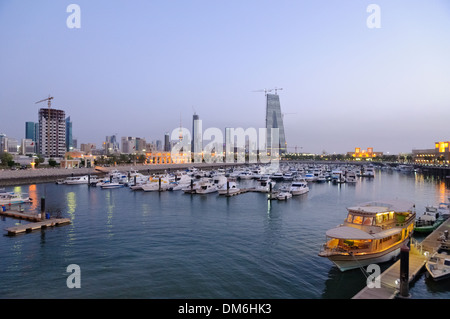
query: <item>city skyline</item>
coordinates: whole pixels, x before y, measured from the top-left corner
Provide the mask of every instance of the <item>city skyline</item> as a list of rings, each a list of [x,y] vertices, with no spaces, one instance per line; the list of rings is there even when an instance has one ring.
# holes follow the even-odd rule
[[[81,9],[81,28],[68,28],[66,19],[71,15],[66,10],[69,3],[53,3],[48,1],[0,2],[0,38],[5,45],[0,54],[0,104],[3,111],[0,132],[19,140],[25,137],[24,122],[37,122],[39,106],[34,103],[49,95],[53,96],[52,107],[64,110],[73,123],[72,133],[79,143],[103,143],[106,136],[136,136],[150,140],[164,140],[164,134],[182,125],[190,130],[194,112],[201,116],[204,128],[216,127],[224,131],[226,127],[265,128],[265,97],[262,89],[284,88],[279,94],[288,151],[320,153],[345,153],[359,147],[395,154],[428,147],[436,141],[450,140],[450,133],[446,128],[446,119],[450,113],[450,39],[445,32],[450,26],[450,4],[446,1],[404,1],[346,2],[324,1],[319,5],[310,1],[255,1],[218,3],[205,1],[167,2],[135,1],[131,3],[76,1]],[[372,2],[380,7],[381,28],[369,28],[367,19],[372,15],[367,9]]]

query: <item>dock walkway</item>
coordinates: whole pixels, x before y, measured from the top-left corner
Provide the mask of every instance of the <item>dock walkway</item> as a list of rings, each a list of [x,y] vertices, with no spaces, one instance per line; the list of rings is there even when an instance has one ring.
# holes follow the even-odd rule
[[[0,210],[0,216],[3,216],[18,219],[25,220],[33,222],[36,222],[41,221],[41,215],[39,214],[34,214],[26,213],[22,210]]]
[[[411,246],[409,257],[409,283],[413,282],[417,277],[417,276],[423,268],[426,262],[426,257],[423,253],[427,252],[431,254],[435,251],[437,251],[441,245],[440,237],[445,230],[450,230],[450,218],[449,218],[421,242]],[[380,278],[381,282],[381,288],[369,288],[367,286],[354,296],[353,299],[392,299],[396,297],[398,290],[396,282],[400,277],[400,259],[382,273]]]
[[[53,218],[45,220],[39,222],[29,223],[22,225],[11,227],[6,229],[8,236],[13,236],[22,233],[27,233],[32,231],[49,227],[59,226],[61,225],[70,224],[71,220],[68,218]]]

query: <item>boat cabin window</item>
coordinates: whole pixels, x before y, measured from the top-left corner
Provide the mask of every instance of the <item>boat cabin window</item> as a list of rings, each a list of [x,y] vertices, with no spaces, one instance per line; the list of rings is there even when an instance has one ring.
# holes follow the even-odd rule
[[[356,215],[355,217],[354,215],[353,223],[356,224],[362,224],[363,220],[363,217],[361,216]]]
[[[450,266],[450,260],[449,259],[445,259],[444,263],[445,264],[443,265]]]
[[[379,224],[380,224],[389,220],[393,220],[394,218],[394,212],[386,212],[384,213],[380,213],[376,214],[376,223]]]
[[[353,217],[353,215],[352,214],[348,214],[347,221],[347,222],[352,223]]]
[[[372,225],[373,217],[365,217],[363,223],[363,225]]]

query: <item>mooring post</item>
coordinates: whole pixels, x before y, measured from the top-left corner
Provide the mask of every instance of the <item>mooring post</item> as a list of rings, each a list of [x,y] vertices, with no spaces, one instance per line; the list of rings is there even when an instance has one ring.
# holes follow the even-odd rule
[[[45,220],[45,197],[41,197],[41,220]]]
[[[92,186],[91,185],[90,178],[90,174],[88,174],[88,187]]]
[[[159,177],[159,191],[161,191],[161,177]]]
[[[410,248],[406,244],[401,247],[400,252],[400,289],[398,297],[401,298],[408,298],[410,297],[409,290],[409,256]]]
[[[272,184],[269,180],[269,194],[268,199],[271,200],[272,198]]]
[[[227,179],[227,195],[229,195],[229,191],[230,185],[229,187],[229,182]]]

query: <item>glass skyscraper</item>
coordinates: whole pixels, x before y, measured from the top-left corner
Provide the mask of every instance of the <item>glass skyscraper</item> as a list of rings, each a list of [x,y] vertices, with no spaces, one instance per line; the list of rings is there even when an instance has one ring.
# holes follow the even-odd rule
[[[29,139],[35,141],[35,122],[26,122],[25,129],[25,139]]]
[[[66,125],[66,149],[67,151],[71,151],[74,147],[73,148],[72,130],[72,123],[70,117],[70,116],[65,119]]]
[[[279,154],[286,153],[286,143],[284,127],[280,104],[279,95],[275,94],[266,94],[266,113],[267,145],[266,143],[267,152],[271,153],[279,150]],[[274,142],[272,144],[271,131],[272,128],[279,128],[279,143]]]

